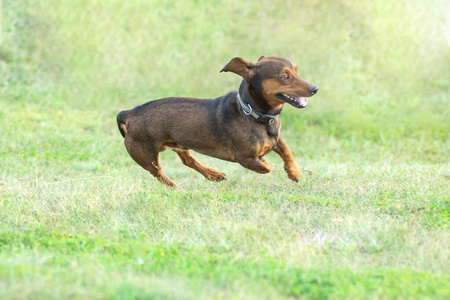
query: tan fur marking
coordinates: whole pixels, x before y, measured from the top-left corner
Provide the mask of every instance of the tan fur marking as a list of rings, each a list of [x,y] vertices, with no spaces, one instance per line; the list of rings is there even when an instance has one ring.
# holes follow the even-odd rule
[[[270,142],[263,144],[259,147],[258,148],[256,157],[261,157],[263,156],[273,149],[273,148],[275,144]]]
[[[126,136],[127,132],[127,128],[125,124],[120,124],[120,128],[122,129]]]
[[[267,101],[268,104],[274,109],[281,109],[281,108],[284,103],[284,102],[279,99],[274,95],[278,92],[273,92],[280,89],[280,80],[277,78],[273,78],[275,79],[270,79],[264,80],[262,84],[263,90],[263,95]]]

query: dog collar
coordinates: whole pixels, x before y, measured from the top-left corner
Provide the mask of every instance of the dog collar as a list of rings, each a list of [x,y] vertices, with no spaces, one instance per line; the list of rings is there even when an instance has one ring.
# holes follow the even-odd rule
[[[253,118],[259,122],[265,123],[269,125],[271,125],[276,118],[279,114],[275,115],[272,115],[264,114],[253,109],[251,105],[249,104],[244,104],[244,103],[238,91],[237,96],[237,101],[238,105],[242,110],[245,115],[253,117]]]

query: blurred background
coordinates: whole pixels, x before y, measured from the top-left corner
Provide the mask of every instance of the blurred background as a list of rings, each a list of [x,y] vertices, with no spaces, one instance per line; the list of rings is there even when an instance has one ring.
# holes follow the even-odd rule
[[[47,159],[57,152],[78,151],[89,157],[100,150],[107,151],[110,140],[122,142],[114,123],[116,113],[154,99],[170,96],[214,98],[238,88],[241,79],[232,73],[218,73],[231,58],[239,56],[255,63],[262,54],[286,57],[297,65],[300,76],[321,88],[305,110],[286,107],[282,115],[283,133],[293,149],[304,158],[350,160],[355,157],[375,161],[391,154],[395,160],[437,163],[447,161],[449,152],[450,38],[450,6],[447,0],[373,1],[338,0],[334,1],[305,0],[211,1],[132,0],[85,1],[79,0],[17,0],[2,2],[2,18],[0,60],[0,116],[4,133],[0,139],[3,155],[31,155],[47,150]],[[91,148],[86,146],[90,141],[85,132],[96,139]],[[36,144],[36,140],[51,139],[44,143]],[[124,155],[113,148],[111,154]],[[98,142],[106,137],[105,144]],[[79,133],[80,122],[84,127]]]

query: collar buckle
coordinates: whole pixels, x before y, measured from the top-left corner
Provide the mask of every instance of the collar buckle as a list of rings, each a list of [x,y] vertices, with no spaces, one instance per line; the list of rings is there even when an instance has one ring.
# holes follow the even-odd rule
[[[270,126],[274,121],[279,114],[275,115],[272,115],[264,114],[253,109],[251,105],[247,103],[248,104],[244,104],[244,103],[238,91],[237,93],[237,103],[238,105],[246,116],[250,116],[254,118],[257,121],[268,124]]]
[[[245,110],[243,110],[243,113],[248,116],[248,115],[252,115],[251,114],[253,110],[253,109],[250,104],[247,104],[248,108],[249,106],[249,111],[248,112]]]

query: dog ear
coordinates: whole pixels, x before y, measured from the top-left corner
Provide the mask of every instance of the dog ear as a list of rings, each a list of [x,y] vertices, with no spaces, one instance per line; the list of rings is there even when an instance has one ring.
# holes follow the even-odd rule
[[[228,72],[230,71],[235,73],[243,77],[246,81],[253,79],[257,74],[256,64],[247,61],[242,58],[238,57],[234,57],[220,72]]]

